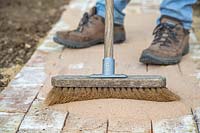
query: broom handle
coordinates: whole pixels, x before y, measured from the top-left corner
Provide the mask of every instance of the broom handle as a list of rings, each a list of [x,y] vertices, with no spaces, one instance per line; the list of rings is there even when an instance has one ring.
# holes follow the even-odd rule
[[[113,57],[113,34],[114,18],[113,20],[114,16],[114,4],[113,0],[106,0],[106,10],[105,25],[105,39],[104,44],[105,42],[104,51],[104,55],[105,59],[107,57]]]
[[[105,29],[104,52],[104,57],[102,67],[102,74],[99,74],[95,75],[95,74],[89,77],[98,78],[127,78],[127,75],[121,74],[115,74],[115,61],[113,57],[113,48],[114,26],[114,1],[112,0],[106,0],[106,10],[105,25]]]

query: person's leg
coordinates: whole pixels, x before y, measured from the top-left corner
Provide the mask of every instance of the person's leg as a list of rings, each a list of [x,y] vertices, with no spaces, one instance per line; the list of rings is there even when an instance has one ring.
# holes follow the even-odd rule
[[[131,0],[114,0],[114,20],[115,24],[119,24],[123,25],[124,21],[125,13],[124,15],[123,11],[129,2]],[[105,0],[98,0],[96,4],[97,11],[97,15],[102,16],[100,17],[105,17]]]
[[[158,20],[158,24],[155,29],[153,33],[154,37],[154,39],[150,46],[142,52],[142,54],[140,58],[140,62],[147,64],[152,64],[167,65],[176,64],[180,62],[183,56],[187,54],[189,51],[189,29],[191,29],[192,23],[192,5],[197,1],[195,0],[164,0],[160,6],[161,16]]]
[[[84,48],[92,46],[99,44],[103,44],[104,42],[105,22],[104,24],[105,18],[104,20],[105,14],[105,0],[98,0],[95,7],[94,7],[88,12],[84,13],[84,14],[78,26],[75,30],[65,31],[60,31],[55,34],[54,38],[53,38],[55,42],[70,48]],[[129,1],[130,0],[115,0],[114,3],[114,18],[115,22],[114,29],[114,43],[121,43],[125,41],[126,37],[125,31],[123,23],[125,14],[121,11],[125,8]]]
[[[163,0],[163,1],[160,6],[161,17],[163,16],[167,16],[177,19],[181,21],[185,29],[191,29],[192,23],[192,14],[193,16],[192,11],[193,13],[192,9],[192,5],[198,0]],[[160,23],[160,19],[158,19],[158,24]]]

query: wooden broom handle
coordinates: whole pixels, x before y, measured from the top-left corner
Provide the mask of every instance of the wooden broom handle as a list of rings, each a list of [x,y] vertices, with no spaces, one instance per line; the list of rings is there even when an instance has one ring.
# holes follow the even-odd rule
[[[113,0],[106,0],[106,10],[105,25],[105,39],[104,44],[105,42],[104,49],[104,55],[105,59],[107,57],[113,57],[113,32],[114,28],[113,30],[114,24],[114,4]]]

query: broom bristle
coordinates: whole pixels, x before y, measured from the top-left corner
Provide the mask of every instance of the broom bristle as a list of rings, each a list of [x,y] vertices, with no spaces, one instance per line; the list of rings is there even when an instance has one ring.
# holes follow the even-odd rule
[[[114,98],[121,99],[127,99],[144,100],[161,102],[165,102],[176,101],[180,100],[180,97],[175,94],[168,89],[166,88],[69,88],[53,87],[53,89],[49,92],[45,101],[45,104],[50,105],[67,103],[77,101],[89,100],[96,99]]]

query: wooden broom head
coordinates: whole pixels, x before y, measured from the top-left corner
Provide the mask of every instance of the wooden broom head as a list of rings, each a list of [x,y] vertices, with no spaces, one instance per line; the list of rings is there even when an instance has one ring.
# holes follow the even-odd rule
[[[162,102],[167,102],[180,100],[180,97],[175,94],[168,89],[166,87],[166,79],[163,77],[156,75],[147,75],[149,76],[144,75],[140,75],[128,76],[128,78],[118,78],[110,79],[106,78],[101,79],[97,78],[91,78],[88,76],[68,76],[62,75],[60,76],[56,76],[52,78],[52,82],[53,88],[49,93],[45,101],[47,105],[59,104],[71,102],[75,101],[79,101],[97,99],[113,98],[122,99],[127,99],[144,100]]]

